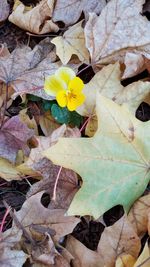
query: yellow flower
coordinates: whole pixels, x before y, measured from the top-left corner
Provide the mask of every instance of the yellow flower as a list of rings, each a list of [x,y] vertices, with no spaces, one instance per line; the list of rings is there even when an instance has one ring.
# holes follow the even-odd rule
[[[67,67],[60,67],[55,73],[55,74],[50,76],[45,79],[44,88],[45,92],[50,95],[52,96],[56,96],[56,99],[60,107],[66,107],[67,105],[68,110],[73,111],[79,106],[82,105],[85,100],[85,96],[82,92],[84,85],[83,81],[80,78],[76,77],[75,72],[71,69]]]

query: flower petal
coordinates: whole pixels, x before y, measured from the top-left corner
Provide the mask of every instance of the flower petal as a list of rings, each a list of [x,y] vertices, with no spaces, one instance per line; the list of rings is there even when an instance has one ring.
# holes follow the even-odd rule
[[[60,67],[55,73],[56,77],[60,78],[61,79],[68,85],[70,81],[71,80],[76,76],[74,71],[70,68],[66,67]]]
[[[76,95],[74,96],[76,97],[70,96],[73,94],[69,93],[71,94],[68,94],[68,99],[67,106],[68,110],[73,111],[77,109],[77,107],[78,107],[83,104],[83,103],[85,100],[85,95],[83,93],[79,93]]]
[[[77,91],[75,92],[82,92],[80,91],[84,88],[84,84],[83,81],[78,77],[73,78],[69,83],[68,88],[68,90],[72,91],[75,90]]]
[[[56,96],[56,99],[60,107],[66,107],[67,105],[67,97],[66,90],[61,90],[63,91],[59,91]]]
[[[47,94],[52,96],[56,96],[58,92],[63,90],[66,89],[67,89],[66,83],[62,80],[54,75],[53,75],[46,77],[44,85],[44,89]]]

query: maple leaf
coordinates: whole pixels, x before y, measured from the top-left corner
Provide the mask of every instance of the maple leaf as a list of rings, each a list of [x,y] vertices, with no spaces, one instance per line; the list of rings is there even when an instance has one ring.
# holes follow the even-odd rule
[[[79,22],[71,27],[65,32],[63,36],[56,37],[52,39],[51,43],[55,44],[56,46],[56,54],[57,54],[64,65],[68,63],[72,55],[76,55],[79,57],[80,61],[84,61],[84,63],[88,63],[89,59],[89,54],[87,49],[85,46],[85,41],[84,32],[82,26],[82,21]]]
[[[110,267],[114,267],[115,262],[117,257],[125,253],[129,254],[136,259],[140,250],[140,240],[137,235],[134,231],[131,224],[128,220],[126,215],[124,215],[115,223],[111,226],[105,228],[102,234],[96,251],[93,251],[84,246],[83,244],[71,236],[67,239],[67,243],[66,247],[69,251],[74,257],[73,262],[73,267],[78,267],[80,262],[80,266],[84,266],[89,267],[93,266],[100,267],[105,266]]]
[[[93,63],[98,63],[103,64],[110,63],[117,60],[124,61],[124,57],[127,51],[128,52],[140,55],[140,59],[139,60],[139,56],[134,58],[135,63],[134,66],[127,71],[128,75],[131,76],[137,73],[138,65],[140,60],[142,55],[149,58],[150,50],[150,37],[149,35],[150,23],[145,17],[141,15],[144,1],[142,0],[138,1],[132,0],[128,0],[124,1],[120,0],[111,0],[104,8],[99,16],[96,16],[94,12],[89,15],[89,19],[85,27],[85,32],[86,46],[90,52],[91,58]],[[133,57],[132,59],[131,59],[133,64]]]
[[[109,65],[105,67],[94,76],[89,83],[85,84],[83,91],[86,97],[84,102],[82,106],[77,109],[78,113],[84,116],[90,117],[89,123],[87,125],[86,130],[86,134],[92,137],[97,128],[97,118],[95,114],[96,100],[96,95],[99,91],[102,95],[111,99],[115,102],[119,104],[126,104],[134,115],[136,110],[142,101],[146,101],[146,97],[150,95],[150,82],[144,82],[140,81],[132,83],[125,87],[121,83],[121,72],[119,62]]]
[[[61,66],[60,62],[50,64],[55,61],[56,57],[53,51],[54,46],[50,43],[49,39],[46,38],[37,45],[35,46],[33,50],[29,46],[24,46],[21,48],[16,48],[11,54],[7,54],[4,56],[0,57],[0,80],[12,87],[13,87],[16,92],[13,96],[14,98],[18,95],[22,95],[26,93],[32,94],[47,99],[53,99],[44,92],[43,87],[45,76],[53,74],[59,66]]]
[[[91,215],[97,218],[107,210],[116,205],[121,204],[128,211],[133,202],[143,193],[150,179],[150,164],[149,160],[150,156],[149,152],[150,142],[149,134],[150,126],[150,122],[146,122],[144,123],[138,120],[130,113],[126,107],[120,106],[109,99],[102,96],[98,92],[97,99],[97,113],[99,126],[97,131],[93,138],[83,138],[77,139],[69,138],[60,138],[57,144],[53,146],[49,149],[43,152],[43,155],[50,159],[56,164],[73,170],[79,174],[83,180],[83,184],[81,188],[77,193],[74,198],[69,209],[68,214]],[[134,189],[131,194],[133,187]]]
[[[17,154],[20,149],[22,150],[22,148],[27,155],[29,151],[29,147],[27,145],[27,140],[31,138],[34,134],[34,131],[30,129],[20,120],[19,116],[15,116],[10,119],[6,121],[0,130],[0,157],[4,158],[8,160],[13,163],[15,163]]]
[[[89,12],[94,12],[98,14],[99,14],[106,4],[106,1],[104,0],[98,1],[100,0],[66,0],[57,0],[53,14],[53,20],[54,22],[58,21],[62,21],[67,25],[71,25],[75,23],[80,18],[82,11],[84,12],[85,16],[87,16]]]
[[[13,11],[9,17],[9,21],[13,23],[19,27],[27,31],[37,34],[42,34],[50,32],[57,32],[60,28],[50,19],[52,15],[54,5],[54,1],[42,0],[38,5],[31,9],[27,10],[27,8],[24,4],[20,2],[18,6],[15,5]]]

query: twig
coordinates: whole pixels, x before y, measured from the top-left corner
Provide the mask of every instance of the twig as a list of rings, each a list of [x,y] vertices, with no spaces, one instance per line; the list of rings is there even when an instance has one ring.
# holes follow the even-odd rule
[[[3,228],[5,223],[6,218],[10,212],[10,207],[7,208],[2,220],[0,227],[0,233],[2,233],[3,232]]]
[[[5,117],[5,112],[7,108],[8,92],[8,83],[6,83],[6,91],[4,103],[4,110],[2,116],[1,124],[0,129],[1,129],[4,123]]]

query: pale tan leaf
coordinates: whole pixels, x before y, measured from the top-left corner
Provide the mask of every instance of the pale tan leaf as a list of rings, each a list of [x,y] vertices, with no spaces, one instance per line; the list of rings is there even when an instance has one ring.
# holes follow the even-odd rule
[[[83,91],[86,97],[85,101],[82,106],[77,109],[78,113],[84,116],[90,117],[87,127],[86,132],[89,136],[93,136],[97,129],[97,117],[95,116],[96,96],[97,92],[99,92],[103,95],[111,99],[117,103],[121,105],[122,104],[127,105],[133,114],[134,114],[140,103],[146,99],[146,97],[150,95],[150,82],[146,82],[140,81],[132,83],[125,87],[121,83],[121,72],[119,63],[114,63],[116,64],[111,64],[105,67],[94,76],[89,83],[85,84]]]
[[[31,9],[27,11],[25,5],[21,3],[19,4],[9,17],[9,21],[13,23],[19,27],[27,31],[37,34],[42,34],[50,32],[56,32],[60,29],[59,28],[51,19],[54,5],[54,0],[42,0],[38,5]]]
[[[128,215],[128,218],[129,220],[132,224],[136,233],[141,237],[147,232],[148,226],[148,215],[150,207],[150,194],[148,194],[138,199],[133,205]]]
[[[56,45],[56,52],[63,64],[67,64],[71,58],[72,55],[77,55],[81,62],[88,63],[89,59],[89,54],[87,49],[85,46],[85,41],[84,32],[82,26],[82,21],[79,22],[71,27],[65,32],[63,36],[53,38],[51,42],[52,43]]]
[[[20,180],[21,178],[21,174],[16,168],[16,167],[7,160],[2,158],[0,158],[0,177],[8,181],[16,180]]]
[[[145,1],[143,0],[138,1],[132,0],[128,0],[124,1],[120,0],[111,0],[101,12],[100,16],[96,16],[95,13],[91,13],[88,21],[85,27],[85,32],[86,46],[90,52],[91,58],[93,63],[110,63],[114,61],[119,60],[124,61],[124,57],[127,52],[131,52],[150,57],[150,34],[149,36],[150,23],[147,18],[141,15],[142,11],[142,7]],[[130,68],[129,74],[132,75]]]
[[[133,267],[149,267],[150,265],[150,249],[147,241],[145,245],[145,246],[141,254],[137,260]]]
[[[56,121],[51,115],[49,111],[46,112],[42,115],[39,117],[39,124],[45,136],[48,136],[52,134],[54,130],[55,130],[61,125],[56,122]]]
[[[89,12],[94,12],[98,14],[99,14],[106,4],[106,1],[104,0],[79,0],[81,1],[75,0],[57,0],[56,3],[53,15],[53,20],[54,22],[58,21],[62,21],[67,25],[71,25],[75,23],[79,19],[82,12],[83,11],[85,15],[86,16],[87,16]]]
[[[144,60],[144,57],[142,55],[134,53],[128,52],[127,52],[125,56],[124,62],[126,66],[126,68],[122,77],[122,79],[128,78],[139,73],[143,71],[145,67],[144,62],[145,64]]]

